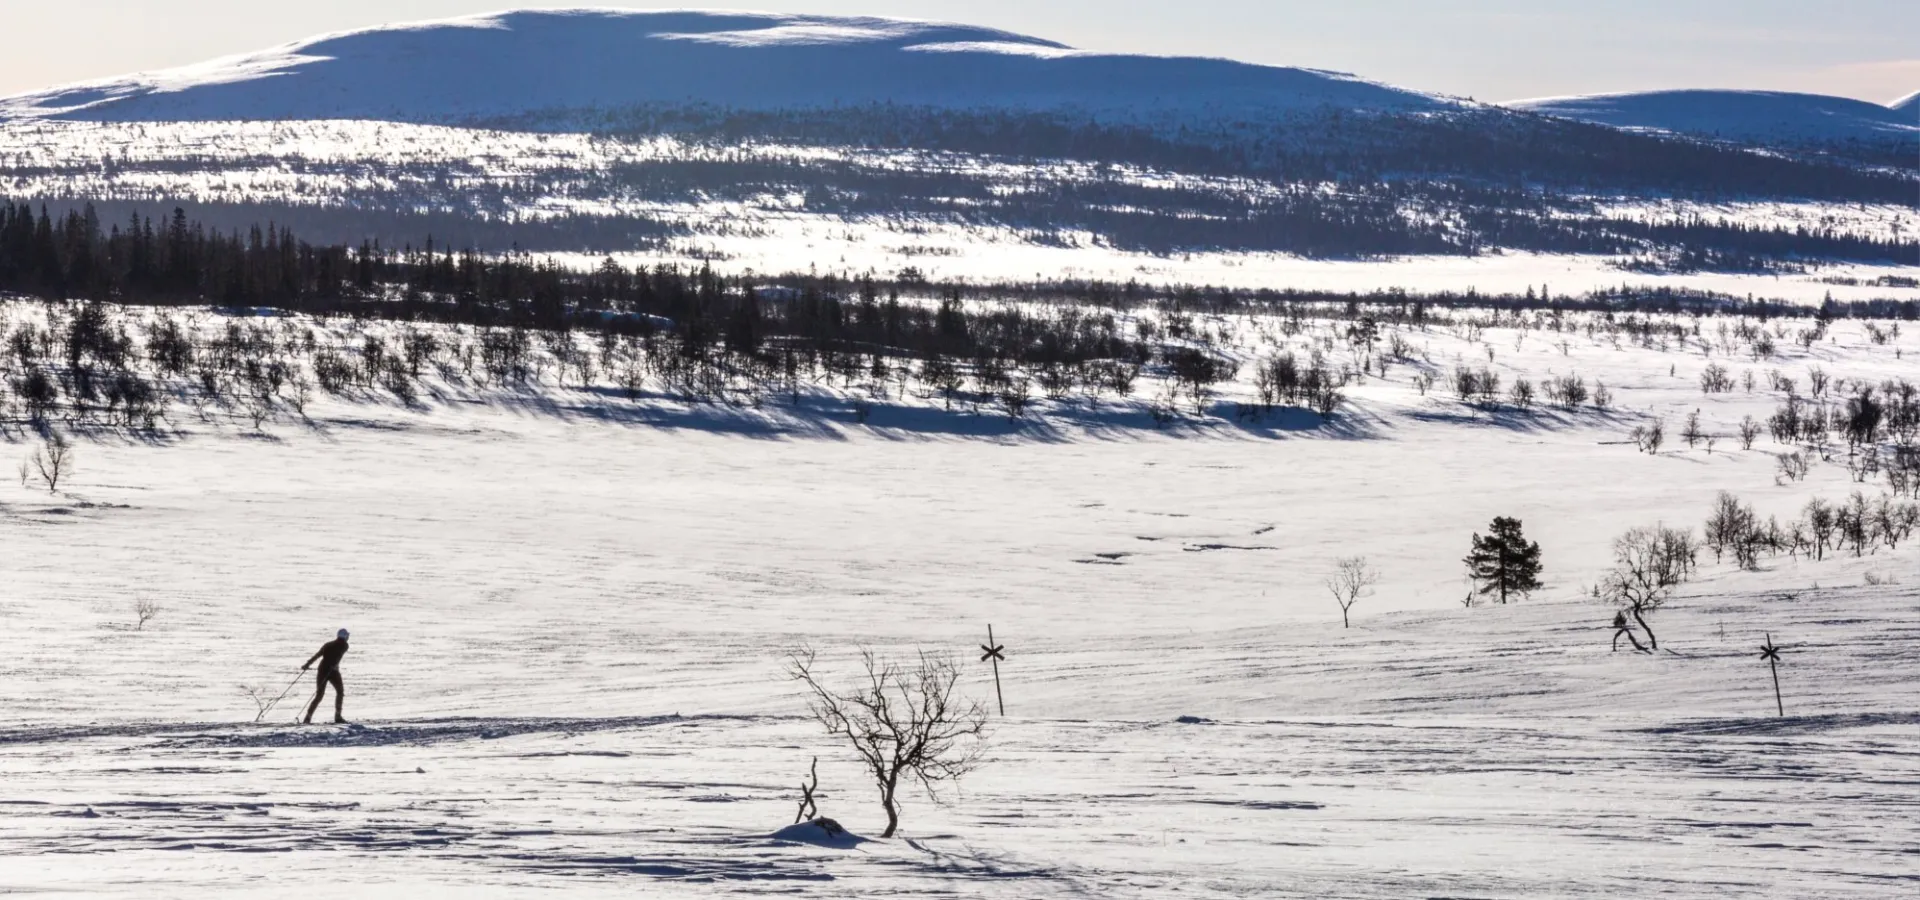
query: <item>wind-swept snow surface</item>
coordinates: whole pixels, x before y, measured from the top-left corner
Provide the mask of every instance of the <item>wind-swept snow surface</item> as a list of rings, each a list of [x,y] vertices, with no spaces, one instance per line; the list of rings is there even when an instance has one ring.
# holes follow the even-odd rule
[[[1041,39],[985,28],[897,19],[684,11],[650,12],[582,9],[509,12],[340,33],[198,65],[86,83],[0,100],[0,115],[119,121],[307,119],[347,118],[442,122],[550,111],[681,105],[763,110],[890,104],[958,109],[1077,110],[1134,118],[1235,119],[1316,108],[1421,110],[1453,105],[1448,101],[1335,73],[1207,59],[1090,53]]]
[[[1915,544],[1816,561],[1782,553],[1746,573],[1703,552],[1701,572],[1657,618],[1660,655],[1609,651],[1611,607],[1587,598],[1616,533],[1635,525],[1698,526],[1718,490],[1735,491],[1768,517],[1858,489],[1839,450],[1803,481],[1778,482],[1771,438],[1743,451],[1729,431],[1783,401],[1775,373],[1806,397],[1814,370],[1854,385],[1912,376],[1920,333],[1840,320],[1821,340],[1791,340],[1810,320],[1739,324],[1781,333],[1776,354],[1756,363],[1722,317],[1656,319],[1691,335],[1621,339],[1602,316],[1537,314],[1528,329],[1474,321],[1385,328],[1408,357],[1356,384],[1339,428],[1305,414],[1239,421],[1224,412],[1252,389],[1247,375],[1224,387],[1218,415],[1156,427],[1138,401],[1039,400],[1029,421],[956,411],[912,392],[875,402],[862,423],[832,385],[809,386],[801,404],[709,405],[538,378],[523,388],[482,388],[431,364],[416,402],[323,398],[256,431],[216,404],[147,435],[77,433],[79,470],[59,494],[0,482],[1,616],[9,651],[0,657],[0,890],[142,897],[311,896],[317,883],[358,896],[566,896],[1367,897],[1911,897],[1920,880],[1920,611]],[[780,840],[813,757],[820,757],[820,811],[860,834],[877,833],[878,804],[846,751],[823,736],[781,670],[782,653],[810,642],[833,673],[849,674],[855,646],[971,652],[993,625],[1010,717],[993,719],[989,762],[942,806],[910,800],[899,837],[836,850]],[[1516,515],[1544,549],[1547,590],[1520,604],[1462,609],[1459,556],[1493,515]],[[285,706],[259,725],[242,685],[309,688],[298,664],[339,626],[352,628],[346,728],[288,726]],[[1416,378],[1481,365],[1503,378],[1600,377],[1616,393],[1611,409],[1475,409]],[[1346,346],[1331,321],[1199,314],[1182,328],[1223,333],[1223,353]],[[1320,583],[1334,559],[1360,554],[1384,572],[1346,630]],[[1638,453],[1623,436],[1659,414],[1673,433],[1695,408],[1718,444]],[[269,326],[359,342],[383,323],[282,319]],[[1781,718],[1758,649],[1768,635],[1783,648]],[[1702,395],[1697,378],[1711,364],[1758,386]],[[970,658],[965,693],[990,698],[992,674]],[[13,427],[0,445],[10,467],[35,438]],[[256,323],[196,312],[211,334]],[[141,597],[163,608],[142,631],[130,618]]]
[[[1671,90],[1663,91],[1576,96],[1517,101],[1506,105],[1554,116],[1626,128],[1655,130],[1758,144],[1801,143],[1827,144],[1848,141],[1920,141],[1920,122],[1908,111],[1847,98],[1789,92],[1720,90]]]

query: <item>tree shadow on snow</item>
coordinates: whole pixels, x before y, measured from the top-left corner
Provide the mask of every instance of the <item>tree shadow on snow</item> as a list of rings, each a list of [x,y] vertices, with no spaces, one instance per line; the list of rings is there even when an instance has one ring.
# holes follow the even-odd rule
[[[1906,712],[1889,712],[1790,716],[1770,716],[1736,719],[1701,719],[1639,729],[1641,733],[1671,735],[1719,736],[1750,735],[1811,735],[1856,728],[1920,726],[1920,713]]]
[[[1376,437],[1383,419],[1352,405],[1330,419],[1299,408],[1281,408],[1259,415],[1240,415],[1242,406],[1224,401],[1212,404],[1205,415],[1178,415],[1162,423],[1140,402],[1035,400],[1022,417],[1010,417],[999,407],[964,403],[951,408],[885,401],[858,402],[845,396],[805,393],[798,404],[782,397],[754,405],[690,401],[649,391],[634,398],[617,388],[570,389],[567,393],[588,402],[568,403],[565,395],[509,393],[488,397],[482,404],[527,416],[764,439],[810,439],[845,440],[858,432],[892,440],[951,439],[1059,443],[1081,440],[1122,440],[1157,435],[1185,438],[1230,434],[1269,439],[1298,435],[1353,439]]]
[[[1546,433],[1572,430],[1580,427],[1601,424],[1617,424],[1625,420],[1618,412],[1611,410],[1581,410],[1572,412],[1543,406],[1521,409],[1510,407],[1480,408],[1463,405],[1446,404],[1440,406],[1411,410],[1404,414],[1407,418],[1419,422],[1478,428],[1492,428],[1521,433]]]

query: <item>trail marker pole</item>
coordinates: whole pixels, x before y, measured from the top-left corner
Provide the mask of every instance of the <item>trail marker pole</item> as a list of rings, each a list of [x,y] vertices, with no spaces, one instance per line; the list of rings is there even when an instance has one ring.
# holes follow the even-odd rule
[[[1004,659],[1003,652],[1004,646],[996,643],[994,639],[991,624],[988,625],[989,641],[980,647],[984,651],[981,661],[992,661],[996,690],[996,696],[998,703],[1000,715],[1005,716],[1004,701],[998,668],[998,662]]]
[[[1778,678],[1777,667],[1779,649],[1772,644],[1769,632],[1766,637],[1766,642],[1762,648],[1761,657],[1768,662],[1772,673],[1773,685],[1775,689],[1777,710],[1778,715],[1784,717],[1784,710]]]

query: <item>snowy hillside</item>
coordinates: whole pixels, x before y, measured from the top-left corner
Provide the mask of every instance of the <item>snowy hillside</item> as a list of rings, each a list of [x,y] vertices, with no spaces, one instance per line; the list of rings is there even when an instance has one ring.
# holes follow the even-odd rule
[[[476,247],[651,261],[707,260],[731,270],[897,273],[910,267],[934,279],[1070,278],[1282,288],[1522,291],[1545,281],[1572,292],[1632,282],[1804,300],[1920,297],[1920,218],[1911,182],[1824,170],[1787,160],[1679,145],[1671,173],[1649,163],[1640,168],[1656,197],[1612,196],[1576,184],[1554,194],[1509,190],[1466,175],[1382,183],[1360,175],[1344,183],[1296,175],[1291,167],[1222,174],[1211,149],[1114,159],[1129,144],[1071,141],[1093,159],[865,146],[791,139],[538,132],[361,121],[133,123],[0,122],[0,198],[47,204],[55,217],[90,202],[104,224],[168,217],[176,207],[222,231],[276,223],[311,241]],[[1463,165],[1522,164],[1531,150],[1518,146]],[[1780,202],[1756,202],[1747,187],[1794,185]],[[1715,203],[1697,173],[1726,178],[1731,197]],[[1417,142],[1403,156],[1411,165],[1435,161]]]
[[[1920,262],[1920,166],[1904,145],[1867,142],[1844,153],[1776,152],[1626,129],[1571,99],[1541,115],[1410,91],[1336,73],[1211,59],[1103,54],[988,28],[882,18],[582,9],[510,12],[327,35],[265,51],[0,100],[0,200],[93,214],[112,226],[184,212],[218,230],[289,226],[311,241],[439,246],[722,262],[763,271],[905,272],[991,280],[1061,277],[1273,287],[1310,286],[1332,275],[1359,288],[1411,287],[1427,272],[1463,287],[1510,290],[1547,279],[1577,290],[1660,275],[1733,292],[1816,300],[1835,287],[1910,298]],[[1776,121],[1825,134],[1844,124],[1901,139],[1920,133],[1888,108],[1788,95],[1731,94],[1710,134],[1742,126],[1770,143]],[[1374,266],[1388,260],[1422,260],[1413,272]]]
[[[0,100],[0,115],[113,121],[351,119],[444,122],[557,110],[607,109],[654,105],[689,105],[749,109],[824,108],[885,103],[941,108],[1070,109],[1130,116],[1250,117],[1313,108],[1419,110],[1451,106],[1451,102],[1334,73],[1220,60],[1089,53],[1053,42],[991,29],[896,19],[683,11],[651,12],[584,9],[510,12],[339,33],[204,64],[71,86]]]
[[[1830,144],[1844,142],[1920,141],[1920,121],[1911,113],[1912,99],[1907,100],[1908,111],[1847,98],[1787,92],[1720,90],[1674,90],[1534,99],[1506,104],[1514,108],[1617,127],[1654,130],[1760,144]]]
[[[1894,102],[1890,106],[1907,124],[1920,126],[1920,92],[1916,92],[1900,100]]]

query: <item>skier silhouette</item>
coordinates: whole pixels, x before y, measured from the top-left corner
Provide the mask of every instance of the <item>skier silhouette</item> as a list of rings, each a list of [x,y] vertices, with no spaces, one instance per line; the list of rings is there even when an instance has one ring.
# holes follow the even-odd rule
[[[1637,639],[1626,617],[1625,611],[1617,611],[1613,622],[1613,626],[1615,630],[1612,641],[1613,651],[1617,652],[1619,639],[1623,636],[1627,637],[1632,644],[1635,650],[1643,653],[1649,651]]]
[[[303,724],[311,724],[313,716],[321,701],[329,684],[333,686],[335,693],[335,724],[346,722],[342,714],[344,701],[344,686],[339,670],[339,664],[348,650],[348,629],[340,628],[335,640],[326,643],[301,667],[304,672],[317,660],[321,663],[317,673],[316,693],[306,711]]]

